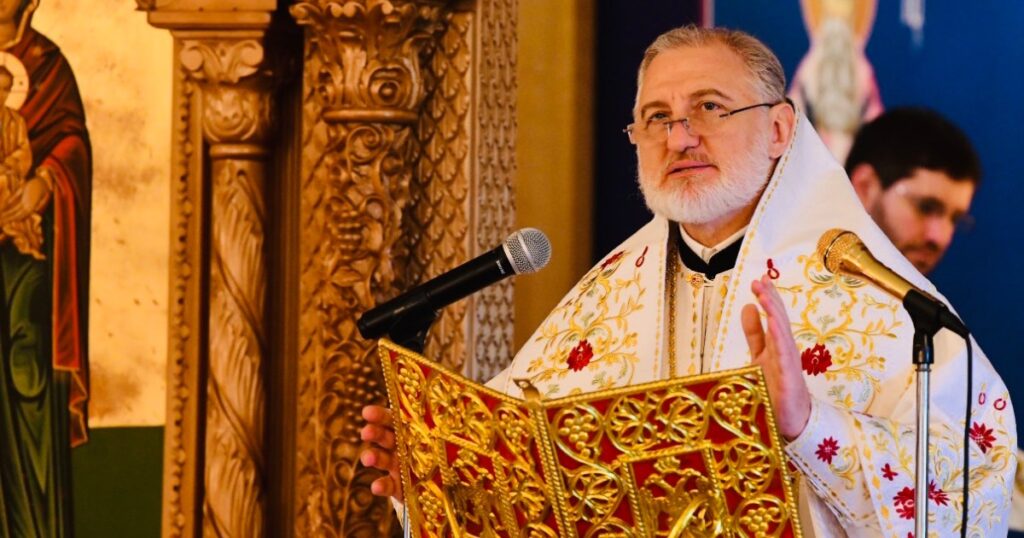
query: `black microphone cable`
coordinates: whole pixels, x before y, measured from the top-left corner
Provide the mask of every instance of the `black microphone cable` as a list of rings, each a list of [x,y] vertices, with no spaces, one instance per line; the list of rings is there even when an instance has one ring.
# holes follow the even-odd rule
[[[969,507],[970,442],[970,435],[971,421],[973,393],[972,387],[973,383],[973,364],[972,341],[969,332],[965,338],[967,349],[967,376],[966,381],[967,387],[967,391],[964,432],[964,443],[963,452],[964,456],[963,473],[963,494],[962,517],[961,537],[966,538],[967,534]]]

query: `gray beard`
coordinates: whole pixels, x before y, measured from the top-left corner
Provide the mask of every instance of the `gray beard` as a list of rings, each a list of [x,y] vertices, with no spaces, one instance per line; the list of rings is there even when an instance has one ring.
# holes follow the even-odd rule
[[[721,168],[718,181],[696,185],[696,191],[687,192],[691,186],[684,188],[677,184],[670,183],[660,187],[647,188],[647,185],[656,185],[656,177],[646,181],[641,176],[638,180],[647,205],[652,212],[669,220],[686,224],[704,224],[721,218],[742,209],[758,198],[768,179],[768,175],[772,168],[772,161],[766,157],[768,141],[763,139],[763,144],[758,144],[738,160],[735,166]]]

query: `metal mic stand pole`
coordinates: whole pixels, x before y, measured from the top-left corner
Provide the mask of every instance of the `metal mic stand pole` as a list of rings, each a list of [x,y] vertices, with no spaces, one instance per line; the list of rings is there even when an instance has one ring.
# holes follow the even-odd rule
[[[915,531],[914,536],[927,537],[927,523],[929,451],[930,379],[932,365],[934,361],[933,336],[936,331],[928,331],[915,322],[915,330],[913,344],[913,360],[916,371],[916,401],[917,415],[915,497],[914,501],[915,517]]]

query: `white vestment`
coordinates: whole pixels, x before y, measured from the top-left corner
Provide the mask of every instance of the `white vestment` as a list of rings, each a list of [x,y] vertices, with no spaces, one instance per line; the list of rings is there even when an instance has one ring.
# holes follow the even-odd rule
[[[812,415],[803,433],[785,448],[798,473],[802,527],[809,536],[886,536],[906,538],[913,530],[915,419],[914,369],[911,361],[913,326],[899,302],[867,283],[830,274],[815,254],[816,243],[824,231],[837,227],[855,232],[880,261],[925,291],[941,299],[934,286],[903,257],[864,211],[841,167],[833,159],[805,118],[799,118],[792,144],[779,161],[743,237],[734,268],[706,287],[692,272],[676,263],[667,220],[655,218],[591,269],[534,333],[509,366],[487,385],[518,397],[523,396],[512,379],[529,378],[545,398],[746,366],[751,360],[738,315],[743,305],[756,302],[749,283],[767,273],[784,299],[812,399]],[[971,424],[970,536],[1005,536],[1015,468],[1016,427],[1007,389],[980,349],[975,345]],[[936,335],[931,401],[930,535],[951,536],[959,534],[960,521],[965,398],[966,348],[963,339],[944,329]],[[700,338],[709,327],[714,330],[708,339]]]

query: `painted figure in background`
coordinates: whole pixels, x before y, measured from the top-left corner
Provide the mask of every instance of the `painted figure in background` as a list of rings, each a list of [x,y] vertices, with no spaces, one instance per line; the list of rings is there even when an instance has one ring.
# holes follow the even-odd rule
[[[883,108],[873,69],[865,54],[865,48],[874,22],[876,7],[876,0],[801,0],[801,7],[810,42],[809,48],[797,69],[788,94],[806,114],[827,146],[838,161],[843,162],[851,146],[854,134],[862,123],[869,121],[882,112]]]
[[[12,82],[0,115],[3,161],[0,201],[0,362],[0,536],[64,537],[72,535],[70,448],[87,441],[86,405],[88,397],[87,364],[87,310],[91,181],[91,152],[81,99],[70,65],[55,44],[31,28],[31,18],[39,0],[0,0],[0,62]],[[25,240],[26,222],[30,232],[38,222],[40,234],[35,243]],[[6,88],[6,78],[0,70],[0,89]],[[27,134],[28,148],[21,142],[22,130]]]
[[[0,65],[0,160],[0,199],[9,199],[22,188],[28,177],[32,164],[32,154],[25,121],[17,111],[5,104],[10,94],[15,81],[13,73],[6,67]],[[46,259],[40,250],[42,245],[42,216],[37,213],[32,213],[20,221],[8,221],[0,225],[0,244],[9,240],[22,253],[40,260]]]

